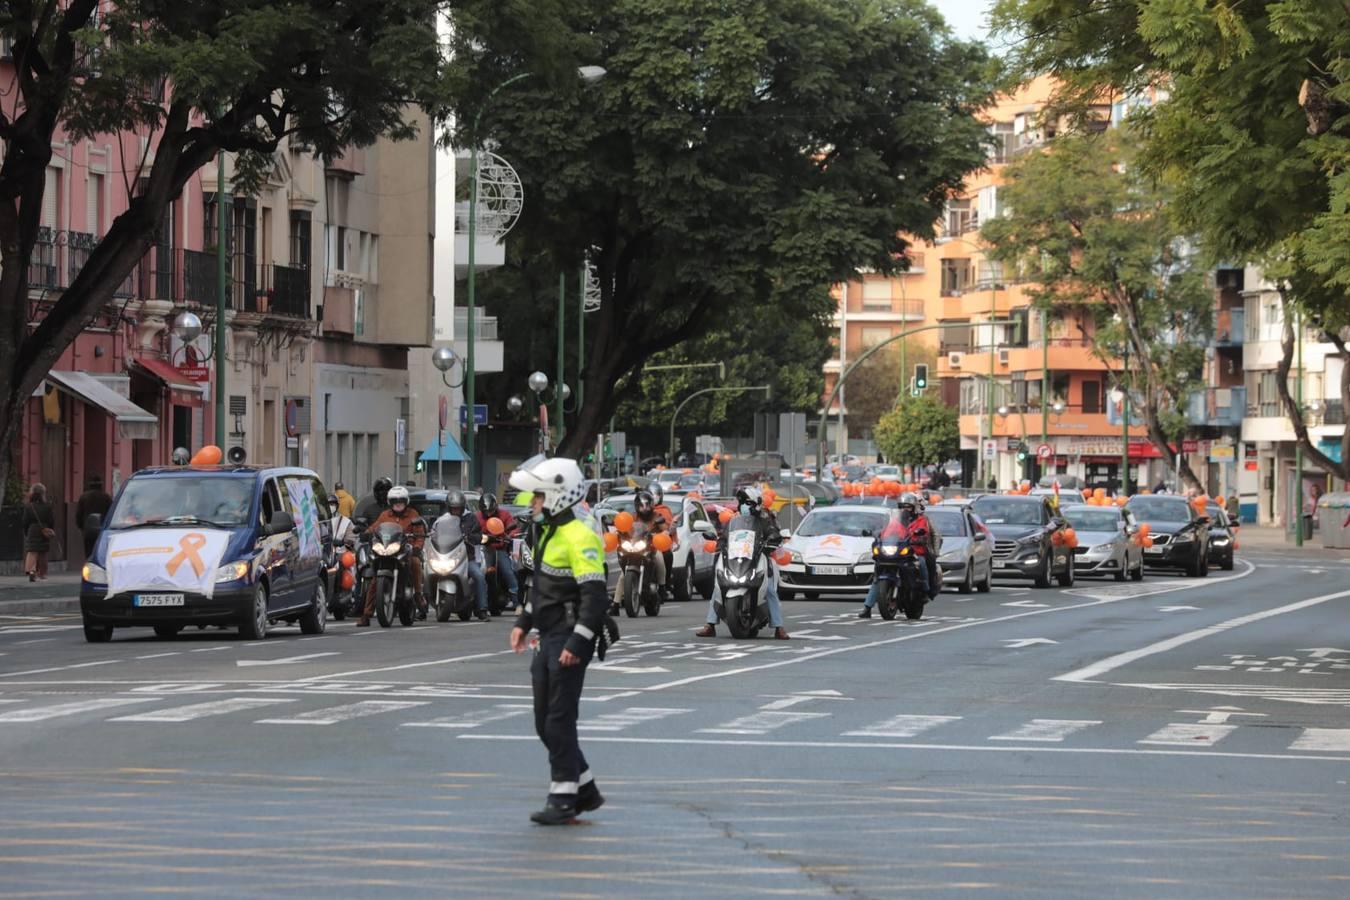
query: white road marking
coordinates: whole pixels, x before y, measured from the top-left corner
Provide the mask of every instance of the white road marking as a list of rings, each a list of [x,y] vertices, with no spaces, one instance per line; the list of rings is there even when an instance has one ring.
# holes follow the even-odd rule
[[[1023,600],[1019,601],[1013,601],[1000,604],[1005,607],[1028,608],[1049,608],[1051,604],[1038,603],[1032,600]]]
[[[174,651],[170,652],[160,653],[138,656],[134,658],[138,660],[144,660],[181,655],[181,651]]]
[[[434,728],[467,729],[477,728],[485,724],[525,715],[533,710],[532,704],[499,704],[492,708],[472,711],[425,721],[401,723],[403,727],[427,727]]]
[[[593,731],[618,732],[632,726],[660,720],[672,716],[690,712],[693,710],[681,708],[631,707],[618,712],[603,714],[594,718],[585,720],[578,724],[578,730]]]
[[[1300,652],[1305,652],[1309,653],[1310,657],[1316,659],[1324,659],[1330,657],[1334,654],[1350,654],[1350,651],[1337,648],[1332,648],[1323,647],[1319,648],[1300,648]]]
[[[1290,750],[1325,752],[1343,752],[1350,753],[1350,729],[1312,728],[1305,728],[1302,735],[1290,745]]]
[[[816,641],[840,641],[847,640],[847,637],[842,635],[818,635],[818,629],[803,629],[792,632],[792,639],[800,639]],[[884,622],[873,623],[875,624],[889,624]]]
[[[670,673],[669,669],[660,666],[644,667],[636,667],[616,665],[609,663],[601,663],[588,666],[588,670],[599,672],[609,672],[627,674],[643,674]]]
[[[1272,617],[1322,604],[1328,601],[1350,596],[1350,591],[1342,591],[1300,601],[1275,608],[1234,618],[1224,622],[1198,629],[1157,642],[1138,649],[1120,653],[1083,668],[1053,678],[1058,681],[1083,682],[1094,680],[1113,670],[1153,655],[1171,650],[1191,642]]]
[[[925,715],[898,715],[857,730],[844,732],[845,736],[908,738],[949,722],[959,721],[962,717],[958,716]]]
[[[658,738],[594,735],[587,738],[588,743],[606,743],[687,746],[724,746],[856,750],[915,750],[927,753],[938,751],[988,753],[1051,753],[1120,756],[1163,756],[1252,760],[1270,760],[1291,762],[1326,761],[1343,765],[1350,762],[1350,755],[1304,755],[1273,753],[1245,753],[1197,749],[1181,750],[1135,748],[1094,748],[1049,746],[973,745],[888,742],[838,741],[812,741],[725,739],[682,737]],[[506,735],[462,734],[458,739],[515,742],[534,742],[539,739],[533,735]]]
[[[221,645],[219,646],[195,649],[188,652],[198,653],[235,649],[232,645]]]
[[[0,678],[7,678],[25,675],[41,674],[113,664],[125,661],[118,659],[112,660],[102,660],[83,663],[4,673],[0,673]]]
[[[1159,611],[1165,612],[1184,611],[1196,611],[1200,610],[1200,607],[1190,606],[1166,606],[1155,608]]]
[[[110,697],[71,702],[49,706],[31,707],[0,713],[0,723],[23,723],[40,721],[139,703],[162,699],[157,697],[148,697],[126,698]]]
[[[236,667],[249,667],[279,665],[288,665],[314,659],[341,654],[337,651],[330,651],[283,658],[263,660],[236,660]]]
[[[389,701],[367,700],[345,705],[314,710],[288,718],[272,718],[257,720],[255,724],[310,725],[330,725],[354,719],[426,705],[426,701]]]
[[[1003,639],[1008,649],[1020,649],[1039,644],[1054,645],[1060,642],[1051,639],[1039,638],[1026,638],[1022,639]]]
[[[759,711],[748,716],[741,717],[722,724],[718,727],[697,729],[701,733],[751,735],[763,734],[799,722],[828,717],[829,713]]]
[[[114,722],[143,722],[178,723],[191,721],[202,718],[296,701],[290,698],[264,698],[238,697],[223,700],[200,703],[113,718],[108,720]]]
[[[1195,746],[1208,747],[1213,745],[1236,730],[1237,726],[1229,725],[1184,723],[1172,723],[1155,732],[1148,737],[1138,742],[1142,744],[1180,746]]]
[[[317,681],[331,679],[350,679],[356,676],[382,672],[402,671],[417,668],[456,663],[511,654],[515,651],[508,650],[478,653],[461,656],[431,660],[336,673],[308,677],[300,681]]]
[[[1113,685],[1158,690],[1182,691],[1222,696],[1241,697],[1319,705],[1350,706],[1350,689],[1331,689],[1282,687],[1275,685],[1238,684],[1132,683],[1113,683]]]
[[[1033,719],[1008,733],[992,736],[988,740],[1046,742],[1061,742],[1068,736],[1089,727],[1102,724],[1100,720]]]

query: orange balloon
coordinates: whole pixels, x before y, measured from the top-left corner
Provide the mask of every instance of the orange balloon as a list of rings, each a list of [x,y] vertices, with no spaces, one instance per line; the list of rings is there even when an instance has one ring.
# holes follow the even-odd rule
[[[1056,546],[1061,546],[1065,543],[1063,531],[1056,531],[1052,533],[1051,538],[1052,544]]]
[[[1106,492],[1104,488],[1098,487],[1093,490],[1093,496],[1100,497],[1106,497]]]
[[[620,532],[627,532],[631,530],[634,523],[634,519],[632,515],[626,511],[622,511],[617,514],[614,521],[615,528]]]
[[[786,565],[790,563],[791,559],[791,554],[786,550],[781,548],[773,554],[773,560],[780,565]]]
[[[619,537],[616,532],[610,531],[605,533],[603,540],[606,552],[612,552],[618,549],[619,541]]]
[[[1144,548],[1150,548],[1154,546],[1154,542],[1152,536],[1144,536]]]
[[[719,514],[719,522],[724,525],[730,522],[733,517],[733,515],[731,511],[727,509],[723,509]]]
[[[1218,496],[1220,497],[1215,498],[1215,502],[1221,509],[1226,507],[1226,499],[1222,496]]]
[[[485,526],[488,533],[494,536],[499,536],[503,534],[505,530],[504,523],[498,518],[494,516],[487,519]]]
[[[767,506],[771,505],[774,503],[778,496],[774,490],[770,489],[765,489],[762,494],[763,503]]]
[[[213,445],[206,445],[199,449],[193,456],[190,461],[191,465],[211,466],[220,464],[223,457],[221,449],[217,446]]]
[[[351,590],[354,585],[354,573],[349,569],[342,571],[340,580],[341,588],[344,590]]]
[[[934,505],[941,503],[943,499],[940,494],[931,494],[929,498],[929,502]]]
[[[1091,488],[1083,488],[1082,491],[1082,495],[1085,499],[1091,497],[1093,493]]]
[[[706,553],[715,553],[717,550],[717,542],[710,540],[704,541],[704,548]]]
[[[354,567],[356,560],[355,555],[352,551],[348,550],[342,554],[341,561],[341,565],[345,568],[350,569]]]
[[[652,545],[657,551],[663,553],[672,548],[672,542],[670,536],[665,533],[658,533],[652,536]]]
[[[1192,505],[1195,510],[1201,513],[1205,512],[1208,502],[1208,498],[1204,496],[1200,496],[1193,498]]]

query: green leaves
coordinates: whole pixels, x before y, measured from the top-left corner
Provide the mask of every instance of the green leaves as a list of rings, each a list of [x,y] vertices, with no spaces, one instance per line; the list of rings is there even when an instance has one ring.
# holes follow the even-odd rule
[[[902,465],[924,465],[943,462],[957,455],[960,442],[958,411],[926,395],[916,398],[907,398],[881,417],[873,433],[874,439],[887,460]]]

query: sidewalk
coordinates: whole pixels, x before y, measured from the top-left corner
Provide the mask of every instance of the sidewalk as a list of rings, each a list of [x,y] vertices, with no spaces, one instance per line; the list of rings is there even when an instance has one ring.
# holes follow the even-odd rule
[[[1296,547],[1293,534],[1278,526],[1265,526],[1249,524],[1242,526],[1237,535],[1239,557],[1245,551],[1264,551],[1291,552],[1325,558],[1350,560],[1350,550],[1329,549],[1322,546],[1320,534],[1316,534],[1300,548]]]
[[[78,573],[58,573],[50,575],[46,581],[30,582],[25,575],[0,575],[0,615],[30,615],[64,613],[77,613],[79,609],[79,593],[80,577]]]

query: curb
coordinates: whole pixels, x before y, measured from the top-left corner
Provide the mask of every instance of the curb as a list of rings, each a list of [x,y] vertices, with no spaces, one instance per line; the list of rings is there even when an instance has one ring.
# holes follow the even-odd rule
[[[78,598],[48,598],[44,599],[0,601],[0,617],[8,615],[55,614],[57,613],[74,614],[80,613],[80,602]]]

